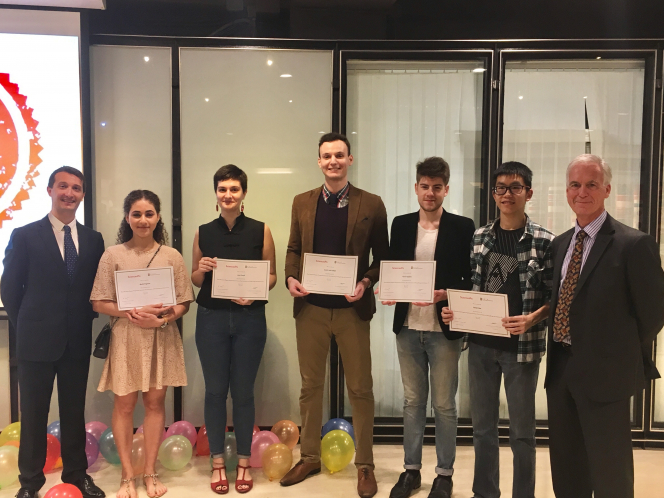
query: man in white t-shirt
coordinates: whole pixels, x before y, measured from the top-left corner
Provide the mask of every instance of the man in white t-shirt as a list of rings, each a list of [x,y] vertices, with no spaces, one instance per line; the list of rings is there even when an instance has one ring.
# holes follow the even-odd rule
[[[457,413],[455,398],[458,384],[458,362],[461,351],[463,334],[452,332],[441,320],[441,310],[447,303],[447,288],[471,290],[470,245],[475,228],[473,220],[444,211],[442,204],[449,191],[450,167],[441,157],[430,157],[417,164],[415,191],[420,207],[419,211],[394,218],[391,229],[390,256],[392,260],[417,261],[437,261],[436,270],[434,303],[397,303],[383,300],[384,305],[396,305],[393,326],[396,338],[404,392],[404,435],[405,469],[390,494],[390,498],[405,498],[422,484],[420,475],[423,439],[426,420],[426,410],[430,383],[432,404],[435,417],[437,464],[435,470],[437,475],[428,498],[449,498],[452,494],[452,477],[456,451]]]

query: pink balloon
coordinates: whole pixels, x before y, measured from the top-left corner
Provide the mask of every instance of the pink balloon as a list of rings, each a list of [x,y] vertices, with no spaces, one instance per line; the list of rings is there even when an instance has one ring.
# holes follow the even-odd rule
[[[277,435],[270,431],[259,431],[253,436],[251,448],[251,454],[250,463],[251,467],[262,467],[262,455],[266,448],[273,444],[281,443]]]
[[[137,430],[136,433],[136,434],[140,434],[144,433],[144,428],[142,423]],[[166,439],[167,435],[166,436],[167,432],[166,429],[164,429],[160,443],[164,441]]]
[[[90,433],[98,441],[99,441],[103,433],[108,427],[107,425],[101,422],[97,421],[86,423],[85,428],[86,432]]]
[[[187,438],[190,442],[193,447],[196,443],[197,437],[197,433],[195,427],[190,422],[184,421],[178,421],[171,425],[166,433],[167,438],[168,437],[176,435],[181,435]]]

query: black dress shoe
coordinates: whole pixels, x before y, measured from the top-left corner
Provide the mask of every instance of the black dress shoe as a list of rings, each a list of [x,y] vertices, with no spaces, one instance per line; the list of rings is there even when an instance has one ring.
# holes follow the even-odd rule
[[[21,487],[15,496],[17,497],[15,498],[39,498],[39,494],[38,490],[29,489],[27,488]]]
[[[431,490],[427,498],[451,498],[453,485],[451,476],[438,475],[434,480]]]
[[[409,497],[412,491],[419,488],[421,485],[421,475],[419,470],[407,470],[401,474],[397,483],[395,484],[390,493],[389,498],[405,498]]]
[[[99,487],[95,485],[93,479],[88,474],[85,477],[71,484],[77,487],[81,491],[83,498],[105,498],[105,494]]]

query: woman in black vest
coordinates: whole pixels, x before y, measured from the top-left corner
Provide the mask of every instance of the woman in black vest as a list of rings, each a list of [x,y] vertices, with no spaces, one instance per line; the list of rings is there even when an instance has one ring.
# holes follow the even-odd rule
[[[254,384],[266,340],[265,301],[253,301],[244,299],[230,300],[211,297],[212,271],[216,266],[215,258],[270,261],[270,290],[276,283],[274,242],[268,225],[243,215],[243,201],[247,192],[247,175],[235,165],[225,165],[214,174],[214,184],[217,200],[217,210],[221,210],[220,217],[198,228],[193,246],[192,283],[201,289],[197,298],[198,308],[196,328],[196,341],[205,381],[205,420],[213,463],[211,489],[218,494],[226,494],[229,488],[223,456],[226,420],[226,403],[229,387],[233,401],[233,416],[239,461],[235,486],[239,493],[251,491],[253,482],[248,472],[255,413],[254,404]]]

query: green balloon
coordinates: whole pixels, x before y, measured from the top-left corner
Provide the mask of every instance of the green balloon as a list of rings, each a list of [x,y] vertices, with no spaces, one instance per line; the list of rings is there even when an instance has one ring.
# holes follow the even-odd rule
[[[170,470],[176,471],[185,467],[192,457],[192,447],[191,443],[186,437],[179,435],[169,437],[163,441],[159,449],[158,456],[159,460],[164,467]]]
[[[19,449],[13,446],[4,446],[0,448],[0,489],[8,486],[14,483],[17,479],[19,474],[18,463],[18,457]]]
[[[100,451],[103,457],[110,463],[114,465],[120,465],[120,459],[116,445],[114,441],[113,431],[109,426],[102,434],[99,441],[99,445]]]
[[[341,430],[334,430],[327,433],[323,438],[321,442],[321,459],[324,464],[332,473],[337,472],[345,468],[351,461],[355,452],[355,448],[352,437],[346,432]]]
[[[235,470],[238,464],[237,449],[236,437],[234,432],[228,432],[225,436],[225,442],[224,461],[227,468],[227,472],[231,472]]]

